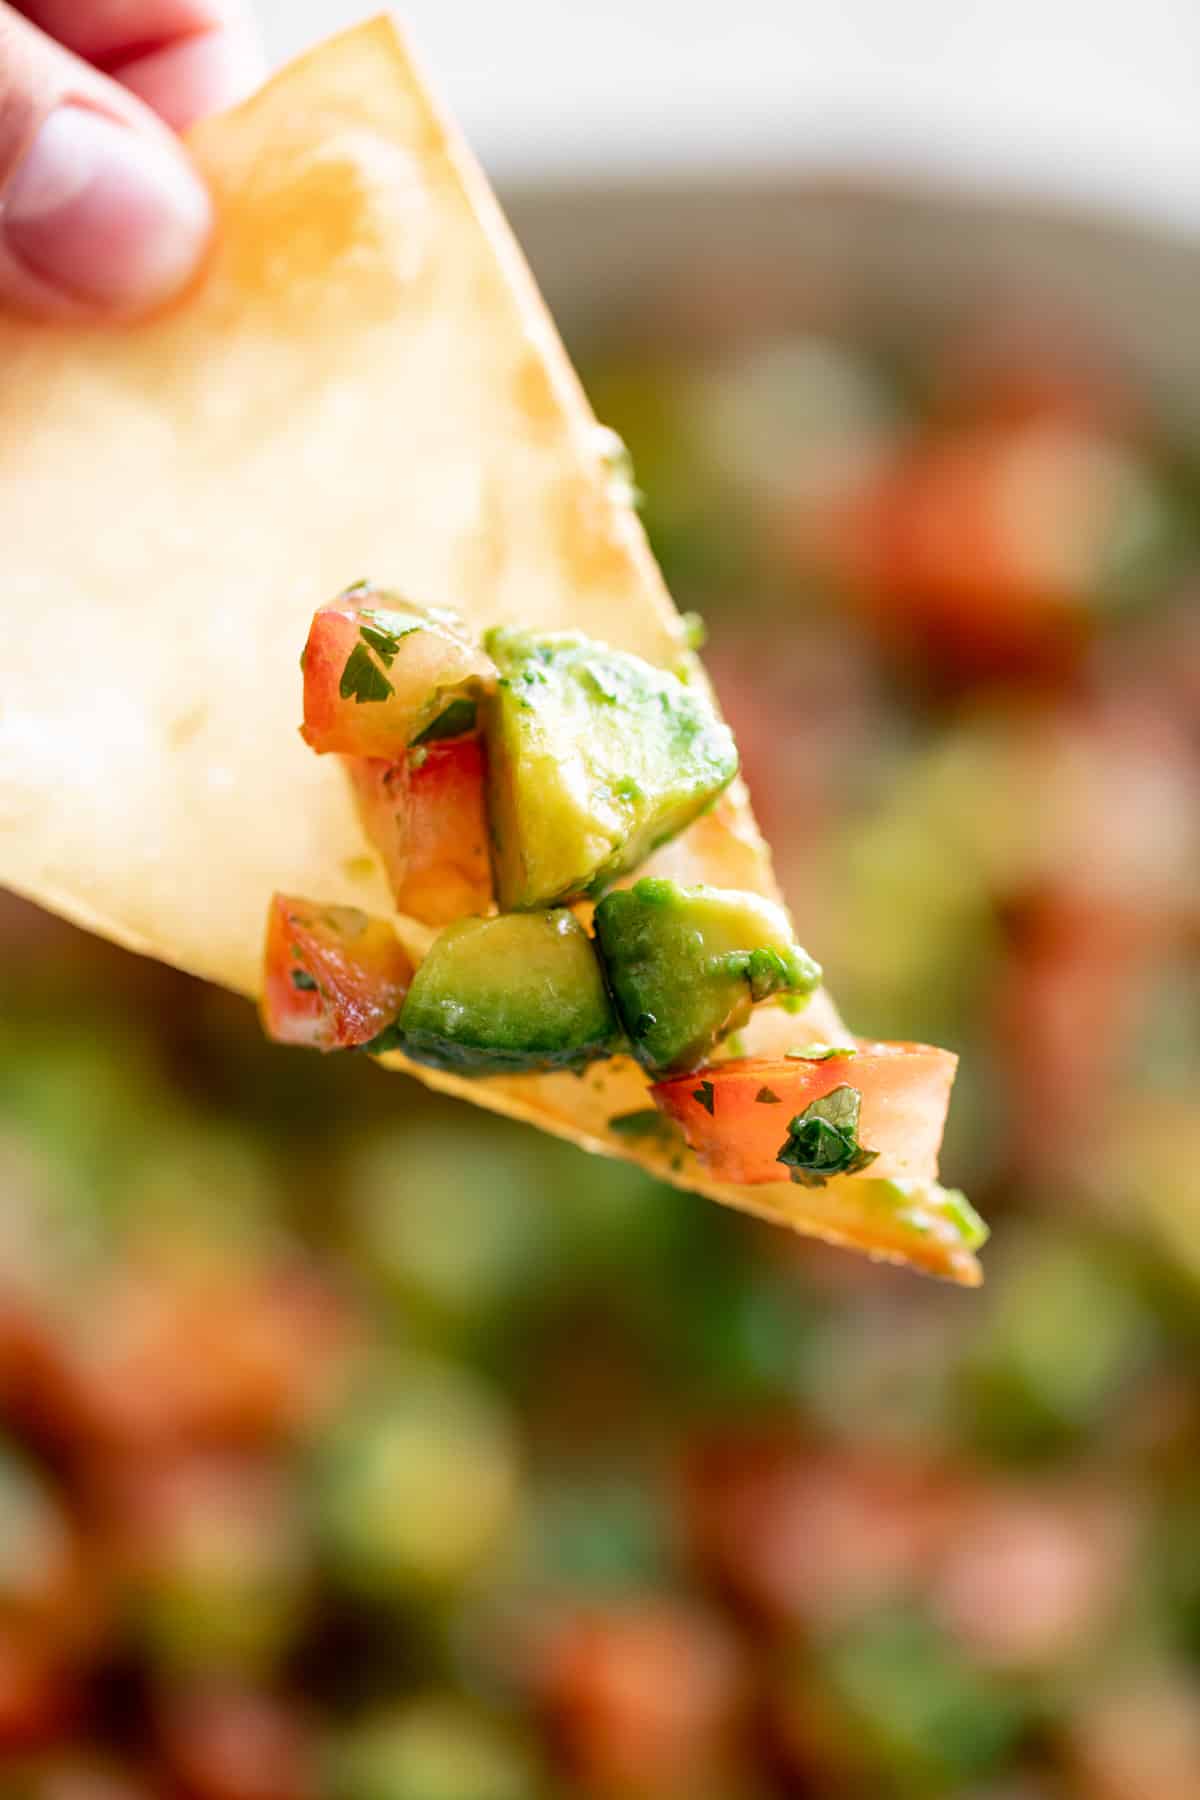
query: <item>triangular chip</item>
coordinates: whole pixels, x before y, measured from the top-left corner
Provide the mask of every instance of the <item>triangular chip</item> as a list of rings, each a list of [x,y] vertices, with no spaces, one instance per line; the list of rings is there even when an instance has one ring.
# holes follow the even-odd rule
[[[388,891],[336,758],[315,758],[299,739],[299,654],[314,607],[362,575],[457,609],[481,628],[503,622],[579,630],[665,665],[678,659],[683,632],[573,372],[480,170],[429,92],[393,24],[379,18],[295,62],[237,112],[201,124],[191,141],[215,192],[221,227],[209,269],[185,301],[159,320],[130,332],[52,329],[0,320],[5,395],[0,410],[0,527],[5,548],[5,631],[0,667],[0,881],[91,929],[251,996],[258,988],[267,905],[273,890],[390,912]],[[971,1282],[978,1270],[950,1201],[865,1180],[723,1189],[673,1145],[608,1122],[647,1106],[645,1078],[630,1064],[611,1062],[588,1074],[466,1082],[422,1071],[424,1080],[772,1219]],[[772,870],[738,785],[656,865],[687,878],[775,895]],[[753,1046],[835,1035],[839,1022],[821,995],[801,1020],[762,1014]]]

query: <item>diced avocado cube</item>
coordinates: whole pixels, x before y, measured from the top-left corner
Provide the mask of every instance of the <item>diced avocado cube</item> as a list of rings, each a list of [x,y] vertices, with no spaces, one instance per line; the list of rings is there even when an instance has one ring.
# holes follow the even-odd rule
[[[400,1016],[396,1044],[413,1060],[460,1074],[487,1074],[580,1067],[610,1053],[618,1030],[593,942],[571,912],[561,909],[459,920],[440,934],[417,972]]]
[[[499,668],[499,683],[483,709],[488,746],[490,820],[498,902],[502,911],[530,909],[599,893],[691,823],[733,779],[738,767],[735,743],[702,688],[687,686],[677,675],[573,633],[538,634],[514,628],[496,628],[487,635],[488,652]]]
[[[630,889],[610,893],[595,910],[596,933],[618,1011],[639,1062],[656,1074],[687,1071],[701,1065],[721,1038],[746,1023],[752,1004],[778,994],[808,996],[822,978],[819,966],[796,944],[783,909],[753,894],[704,886],[682,887],[668,880],[643,879]]]

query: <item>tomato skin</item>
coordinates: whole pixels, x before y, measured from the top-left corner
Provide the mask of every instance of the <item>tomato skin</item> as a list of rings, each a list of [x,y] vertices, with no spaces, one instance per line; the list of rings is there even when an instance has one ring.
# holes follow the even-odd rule
[[[787,1169],[777,1158],[788,1137],[788,1122],[817,1100],[843,1085],[857,1089],[862,1098],[858,1137],[864,1147],[878,1154],[865,1173],[873,1178],[936,1181],[941,1139],[958,1059],[952,1053],[928,1045],[859,1041],[855,1056],[823,1060],[742,1058],[656,1084],[651,1091],[658,1107],[680,1126],[688,1143],[715,1176],[736,1185],[756,1185],[787,1180]],[[779,1096],[776,1102],[757,1099],[764,1090]]]
[[[355,608],[330,606],[319,609],[313,619],[302,660],[304,679],[304,721],[301,732],[309,747],[321,754],[332,752],[368,755],[386,753],[407,739],[397,737],[387,701],[366,705],[342,699],[339,690],[346,664],[358,642],[359,622]]]
[[[493,898],[484,798],[485,753],[481,738],[466,736],[430,744],[397,760],[357,758],[348,764],[363,826],[382,859],[398,910],[425,923],[441,926],[462,917],[488,912]]]
[[[330,1051],[366,1043],[396,1017],[413,976],[413,965],[388,924],[349,907],[322,907],[305,899],[276,894],[272,899],[268,920],[262,1017],[266,1034],[279,1042]]]

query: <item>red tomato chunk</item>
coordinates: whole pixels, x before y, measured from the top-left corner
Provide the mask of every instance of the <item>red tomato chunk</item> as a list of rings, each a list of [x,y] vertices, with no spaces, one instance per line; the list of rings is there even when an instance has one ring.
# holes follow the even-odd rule
[[[877,1153],[865,1173],[876,1178],[933,1181],[958,1058],[946,1051],[921,1044],[860,1042],[854,1055],[825,1058],[744,1058],[656,1084],[652,1091],[658,1107],[681,1127],[688,1143],[716,1177],[742,1186],[787,1180],[789,1171],[779,1160],[791,1120],[838,1087],[850,1086],[862,1096],[857,1136],[865,1149]]]
[[[302,659],[304,678],[304,740],[318,753],[336,752],[354,756],[395,758],[442,713],[451,700],[472,694],[495,673],[490,661],[449,614],[413,610],[389,595],[365,587],[351,591],[315,613]]]
[[[383,861],[398,911],[432,925],[444,925],[464,916],[488,912],[493,898],[484,803],[484,749],[479,737],[464,737],[433,743],[393,761],[375,758],[358,760],[349,764],[363,825]]]
[[[268,921],[262,1013],[266,1033],[277,1041],[329,1051],[366,1043],[396,1017],[413,976],[412,963],[389,925],[352,908],[321,905],[302,899],[277,894],[272,901]]]

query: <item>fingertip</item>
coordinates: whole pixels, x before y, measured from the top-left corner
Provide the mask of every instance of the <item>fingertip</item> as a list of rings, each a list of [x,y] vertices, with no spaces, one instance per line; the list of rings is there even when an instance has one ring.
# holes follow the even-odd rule
[[[184,130],[200,118],[234,105],[255,90],[266,74],[265,58],[257,34],[249,24],[233,23],[196,34],[136,57],[109,72],[175,130]]]
[[[21,305],[46,312],[79,311],[130,317],[153,311],[173,298],[191,280],[207,247],[212,227],[212,208],[207,192],[184,154],[165,133],[151,135],[83,106],[67,103],[50,113],[6,186],[0,218],[3,252],[0,281]]]

